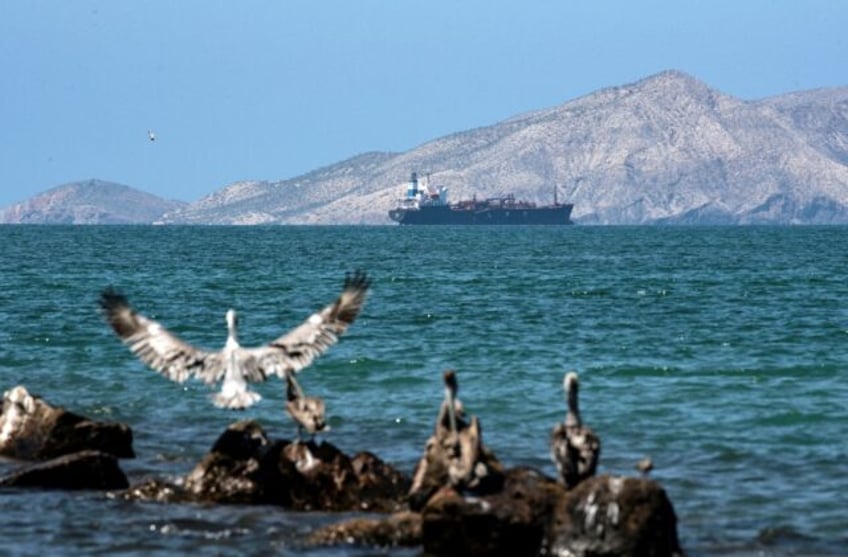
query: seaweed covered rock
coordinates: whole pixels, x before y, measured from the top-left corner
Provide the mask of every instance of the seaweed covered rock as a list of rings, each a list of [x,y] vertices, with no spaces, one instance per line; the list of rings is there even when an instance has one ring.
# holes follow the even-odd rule
[[[0,486],[9,487],[32,487],[50,489],[62,489],[75,490],[79,489],[104,490],[123,489],[129,485],[126,477],[119,467],[115,456],[97,451],[80,451],[72,454],[58,457],[47,461],[29,465],[0,478]]]
[[[242,421],[231,424],[181,484],[171,484],[157,480],[135,486],[123,494],[124,498],[166,501],[194,501],[248,504],[273,504],[296,510],[344,511],[359,510],[390,512],[402,509],[409,486],[408,478],[370,453],[360,453],[351,458],[328,442],[271,441],[256,421]]]
[[[21,460],[45,460],[82,451],[96,451],[112,455],[119,458],[134,458],[131,429],[126,424],[94,421],[59,407],[53,407],[39,397],[31,395],[24,386],[17,386],[4,392],[0,420],[0,455]]]

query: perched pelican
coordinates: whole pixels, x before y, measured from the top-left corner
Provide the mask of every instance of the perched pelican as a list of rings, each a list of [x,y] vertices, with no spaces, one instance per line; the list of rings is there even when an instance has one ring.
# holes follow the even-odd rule
[[[594,475],[597,467],[601,444],[598,436],[589,428],[582,424],[578,404],[578,377],[576,373],[570,372],[565,375],[563,385],[566,395],[568,409],[564,423],[557,424],[553,429],[551,436],[551,455],[558,470],[560,477],[568,488],[574,487],[581,481]]]
[[[286,409],[291,418],[298,424],[298,439],[300,439],[304,429],[312,436],[319,432],[327,431],[331,428],[325,423],[325,404],[322,399],[315,397],[307,397],[297,382],[293,373],[284,373],[287,385],[287,398]]]
[[[230,308],[227,312],[228,337],[222,350],[216,352],[199,349],[187,343],[158,323],[136,312],[128,303],[125,297],[110,287],[101,293],[100,304],[108,322],[125,344],[147,365],[171,379],[181,383],[193,376],[210,384],[222,381],[221,391],[212,397],[214,404],[221,408],[244,409],[261,399],[260,395],[247,389],[247,382],[262,382],[270,375],[276,375],[284,378],[303,369],[338,340],[361,310],[371,281],[364,272],[358,271],[351,275],[346,275],[343,290],[334,302],[312,315],[300,325],[264,346],[251,348],[241,347],[238,341],[236,312]]]
[[[449,434],[458,435],[459,429],[458,420],[462,413],[462,406],[457,397],[458,388],[458,384],[455,371],[450,368],[443,373],[443,379],[445,386],[444,399],[440,408],[436,423],[436,436],[442,436]],[[462,428],[466,427],[463,421]]]
[[[426,441],[424,453],[415,468],[409,493],[411,506],[416,509],[420,509],[429,497],[440,487],[447,485],[459,490],[472,490],[494,485],[502,480],[502,469],[499,462],[483,444],[480,423],[476,416],[466,421],[457,395],[458,387],[456,373],[449,369],[443,375],[445,387],[443,400],[440,407],[433,435]]]
[[[148,130],[148,134],[149,142],[150,140],[152,142],[156,140],[156,136],[155,134],[152,130]]]

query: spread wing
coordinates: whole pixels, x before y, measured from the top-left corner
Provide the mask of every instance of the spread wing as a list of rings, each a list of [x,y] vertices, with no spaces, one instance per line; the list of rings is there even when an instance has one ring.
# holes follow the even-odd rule
[[[346,331],[348,327],[355,319],[363,306],[370,283],[369,277],[361,271],[346,275],[343,289],[339,297],[331,304],[313,314],[299,326],[263,347],[248,349],[255,356],[261,371],[265,376],[273,374],[284,377],[286,373],[297,372],[308,366],[317,357],[338,341],[338,337]]]
[[[223,358],[219,352],[210,353],[198,349],[185,342],[157,322],[138,313],[129,305],[125,297],[110,287],[101,293],[100,304],[107,321],[120,338],[141,361],[170,379],[181,383],[194,375],[210,383],[220,380],[224,371]]]

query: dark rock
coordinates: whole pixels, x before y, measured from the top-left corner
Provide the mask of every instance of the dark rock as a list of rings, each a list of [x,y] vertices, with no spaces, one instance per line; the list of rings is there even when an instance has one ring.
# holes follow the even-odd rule
[[[422,542],[426,553],[440,555],[539,555],[544,545],[549,522],[558,495],[564,492],[564,488],[553,480],[533,470],[521,468],[508,470],[504,478],[503,489],[495,493],[478,497],[464,497],[452,488],[444,487],[431,498],[423,510]]]
[[[404,494],[409,490],[410,484],[409,478],[370,452],[359,452],[351,461],[354,474],[358,482],[358,488],[360,496],[359,509],[364,511],[387,512],[397,509],[400,503],[398,496]]]
[[[204,502],[248,504],[272,504],[298,510],[344,511],[359,510],[390,512],[402,509],[410,482],[405,476],[370,453],[361,453],[352,459],[330,443],[275,441],[270,440],[255,421],[242,421],[230,425],[215,443],[211,452],[206,455],[185,478],[182,486],[155,481],[137,486],[123,494],[124,498],[166,501],[182,500]]]
[[[126,477],[119,467],[115,456],[97,451],[83,451],[72,454],[61,456],[48,461],[26,466],[19,470],[0,478],[0,486],[13,487],[34,487],[54,489],[85,489],[98,490],[123,489],[129,485]]]
[[[450,487],[441,488],[428,502],[422,512],[422,544],[426,554],[479,556],[498,555],[567,555],[576,557],[673,556],[682,554],[678,541],[674,511],[662,488],[655,482],[646,479],[603,476],[584,480],[573,491],[532,469],[523,468],[507,470],[502,491],[493,494],[476,497],[465,497]]]
[[[550,541],[550,553],[554,555],[568,554],[577,557],[603,556],[608,557],[640,556],[653,557],[682,555],[677,534],[675,511],[665,492],[657,482],[645,478],[617,477],[606,475],[582,481],[574,490],[568,492],[557,502],[551,526]]]
[[[110,454],[120,458],[134,458],[131,429],[125,424],[93,421],[59,407],[51,406],[39,397],[30,395],[23,386],[18,386],[5,392],[0,417],[0,455],[23,460],[45,460],[82,451],[92,450]]]
[[[412,547],[421,545],[422,529],[422,516],[418,513],[407,511],[402,511],[383,518],[357,518],[320,528],[311,534],[307,540],[307,544],[315,546],[340,545],[360,545],[376,547]]]

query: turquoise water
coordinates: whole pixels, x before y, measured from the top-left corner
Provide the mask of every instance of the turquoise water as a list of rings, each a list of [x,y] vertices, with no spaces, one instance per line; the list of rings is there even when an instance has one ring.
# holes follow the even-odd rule
[[[848,279],[848,227],[567,227],[563,228],[239,227],[50,227],[0,226],[0,390],[21,384],[55,404],[95,418],[127,422],[134,430],[137,459],[121,462],[132,482],[187,473],[231,421],[255,417],[273,437],[290,437],[296,430],[283,411],[284,387],[280,380],[257,386],[264,399],[243,414],[213,408],[205,384],[175,384],[142,367],[106,326],[97,310],[97,293],[108,284],[120,288],[137,308],[194,344],[217,349],[225,339],[224,313],[230,306],[240,311],[242,344],[263,344],[336,297],[346,271],[362,267],[375,278],[363,314],[343,339],[300,376],[305,391],[326,398],[332,431],[325,438],[349,453],[367,449],[409,473],[424,445],[442,395],[440,374],[447,366],[457,369],[465,409],[481,418],[486,443],[506,465],[531,465],[553,474],[547,446],[550,428],[565,415],[560,381],[568,369],[580,371],[583,417],[603,438],[600,472],[631,474],[636,461],[649,454],[677,512],[682,543],[690,555],[842,555],[848,543],[848,514],[843,494],[848,490]],[[101,494],[0,490],[3,553],[168,554],[242,554],[369,555],[374,550],[345,548],[309,550],[298,545],[309,531],[340,516],[290,513],[276,508],[146,504],[107,500]]]

